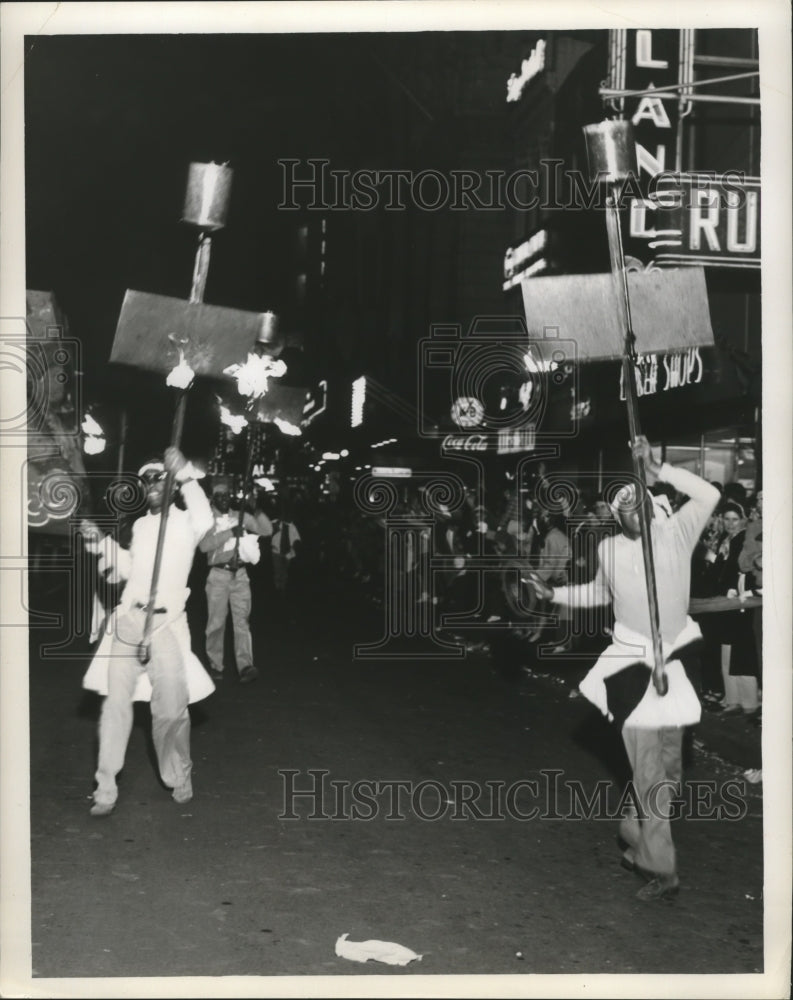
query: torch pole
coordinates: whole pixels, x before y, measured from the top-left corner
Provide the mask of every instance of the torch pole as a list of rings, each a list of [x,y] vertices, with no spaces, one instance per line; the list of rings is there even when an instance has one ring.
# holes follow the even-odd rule
[[[151,655],[151,636],[157,597],[158,585],[171,500],[176,478],[174,472],[168,470],[166,474],[158,535],[149,596],[147,604],[143,635],[138,652],[138,658],[142,664],[148,663]],[[209,265],[211,246],[211,236],[206,232],[200,231],[195,258],[191,291],[189,300],[190,304],[200,304],[203,300]],[[179,448],[181,442],[186,408],[188,389],[180,389],[172,423],[171,446]]]
[[[612,273],[615,283],[619,285],[618,297],[625,336],[624,352],[622,362],[625,387],[628,419],[632,450],[640,433],[637,393],[635,377],[635,336],[633,332],[627,276],[617,204],[619,189],[615,182],[606,203],[606,220]],[[668,679],[666,675],[661,641],[659,609],[649,515],[646,502],[647,490],[644,462],[634,453],[633,458],[634,473],[640,484],[639,518],[646,586],[648,598],[653,649],[653,666],[652,678],[656,691],[661,695],[666,695],[668,688]]]
[[[120,417],[119,440],[119,445],[117,459],[117,474],[119,478],[122,476],[124,467],[126,441],[127,433],[127,412],[126,407],[122,409]]]
[[[248,486],[252,472],[253,460],[253,448],[254,442],[253,433],[254,425],[249,421],[246,433],[246,463],[244,476],[242,484],[243,490],[243,495],[238,518],[238,529],[243,527],[245,511],[245,504],[247,500],[249,491]],[[239,559],[240,532],[238,531],[235,541],[234,553],[231,561],[235,571],[238,567]]]

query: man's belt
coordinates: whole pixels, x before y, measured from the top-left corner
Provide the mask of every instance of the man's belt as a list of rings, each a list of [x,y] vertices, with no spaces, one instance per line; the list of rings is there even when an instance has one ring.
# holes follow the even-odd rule
[[[213,569],[220,569],[228,571],[233,573],[238,570],[243,568],[243,564],[239,564],[235,565],[231,563],[225,563],[223,564],[213,564],[208,568]]]
[[[143,611],[148,611],[148,605],[140,602],[136,602],[136,608]],[[167,609],[163,607],[155,608],[153,614],[163,614],[167,613]]]

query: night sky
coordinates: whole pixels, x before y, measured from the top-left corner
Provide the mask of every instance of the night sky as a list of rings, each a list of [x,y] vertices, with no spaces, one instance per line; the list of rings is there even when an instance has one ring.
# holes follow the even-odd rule
[[[26,67],[26,175],[28,287],[54,289],[78,335],[91,353],[86,366],[107,356],[123,294],[127,287],[186,297],[190,287],[195,231],[180,222],[188,162],[230,162],[235,173],[227,228],[215,241],[206,301],[248,309],[277,308],[283,256],[283,223],[276,208],[280,187],[279,157],[338,156],[354,146],[354,125],[365,111],[363,89],[351,85],[363,73],[367,58],[364,39],[339,35],[331,41],[315,36],[159,36],[69,37],[38,38],[28,48]]]

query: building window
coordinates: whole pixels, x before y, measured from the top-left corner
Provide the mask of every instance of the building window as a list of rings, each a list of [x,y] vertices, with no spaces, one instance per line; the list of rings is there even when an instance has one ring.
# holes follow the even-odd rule
[[[740,482],[750,493],[755,489],[757,472],[755,456],[755,439],[748,427],[733,427],[664,443],[664,459],[672,465],[687,469],[710,482],[717,482],[723,485],[730,482]]]

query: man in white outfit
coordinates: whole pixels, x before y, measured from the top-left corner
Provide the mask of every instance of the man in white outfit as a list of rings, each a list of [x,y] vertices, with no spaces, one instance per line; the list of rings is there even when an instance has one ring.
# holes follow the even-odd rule
[[[642,814],[625,816],[619,830],[626,847],[622,865],[635,869],[649,880],[637,895],[643,900],[669,898],[677,893],[679,882],[670,822],[672,802],[682,779],[682,742],[684,727],[699,722],[702,709],[691,678],[698,684],[698,650],[702,637],[698,627],[688,615],[691,557],[701,533],[720,497],[716,488],[688,471],[655,461],[647,438],[638,438],[633,449],[644,463],[648,485],[664,481],[690,498],[675,514],[649,496],[639,498],[633,485],[623,488],[611,506],[623,533],[603,540],[598,547],[599,566],[594,581],[577,586],[550,588],[534,574],[529,579],[542,598],[579,608],[613,603],[614,617],[613,640],[578,688],[608,718],[620,727],[632,771],[634,791]],[[639,502],[648,503],[663,652],[668,680],[668,694],[659,696],[652,682],[653,645],[638,512]]]
[[[215,687],[191,650],[185,606],[189,593],[187,582],[198,542],[214,522],[207,498],[193,477],[195,472],[178,449],[168,448],[163,462],[149,462],[138,471],[146,486],[149,512],[134,523],[129,551],[120,548],[110,537],[103,538],[94,524],[83,521],[87,549],[102,555],[117,577],[126,578],[126,586],[110,627],[83,681],[83,687],[106,695],[100,716],[97,782],[91,816],[107,816],[114,810],[118,795],[116,777],[122,769],[133,721],[133,701],[151,700],[152,736],[161,776],[178,804],[192,799],[189,703],[207,696]],[[154,612],[149,661],[142,665],[138,653],[144,630],[162,509],[165,502],[164,481],[168,470],[173,471],[187,510],[171,507],[168,516]]]

